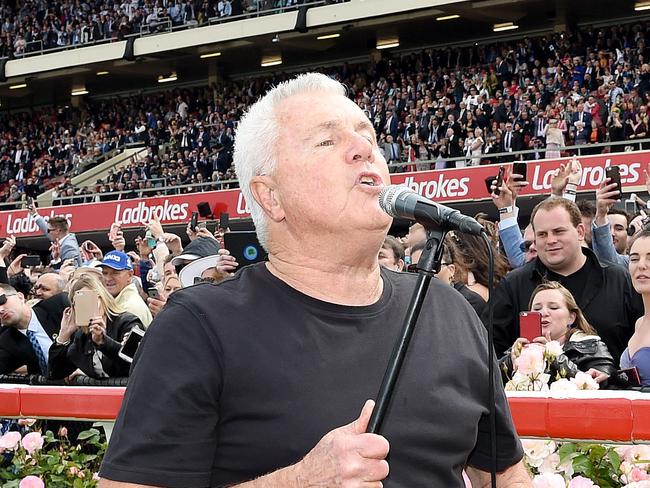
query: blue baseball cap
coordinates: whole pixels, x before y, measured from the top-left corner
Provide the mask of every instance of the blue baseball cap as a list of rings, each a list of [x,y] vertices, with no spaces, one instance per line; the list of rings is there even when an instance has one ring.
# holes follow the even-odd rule
[[[130,259],[128,255],[120,251],[109,251],[104,257],[102,261],[98,266],[107,266],[113,269],[118,270],[133,270],[132,264]]]

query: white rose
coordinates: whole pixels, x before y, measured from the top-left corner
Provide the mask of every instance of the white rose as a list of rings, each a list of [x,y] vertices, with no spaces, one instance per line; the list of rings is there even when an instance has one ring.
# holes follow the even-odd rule
[[[578,386],[578,389],[583,390],[595,390],[599,389],[599,385],[591,376],[586,373],[579,371],[573,379],[569,380]]]

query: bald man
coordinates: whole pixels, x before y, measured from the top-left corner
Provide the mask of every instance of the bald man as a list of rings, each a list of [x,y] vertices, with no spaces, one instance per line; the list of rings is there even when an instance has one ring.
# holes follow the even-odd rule
[[[50,272],[48,273],[43,273],[38,279],[34,287],[34,291],[33,292],[35,297],[42,300],[49,298],[64,291],[66,285],[66,281],[56,273]]]

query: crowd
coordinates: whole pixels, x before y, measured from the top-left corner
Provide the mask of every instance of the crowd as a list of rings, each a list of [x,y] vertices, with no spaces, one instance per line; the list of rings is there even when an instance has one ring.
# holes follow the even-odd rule
[[[510,42],[422,51],[405,55],[386,55],[377,63],[332,68],[328,74],[350,87],[350,94],[373,123],[386,159],[396,171],[417,170],[494,163],[513,159],[491,155],[530,149],[525,159],[560,157],[567,145],[586,145],[581,154],[602,150],[588,147],[590,143],[630,141],[627,146],[647,136],[650,77],[647,42],[648,24],[642,22],[604,28],[590,28]],[[280,75],[203,87],[103,100],[88,100],[83,108],[5,115],[0,118],[1,145],[0,183],[5,185],[0,198],[1,202],[17,202],[41,192],[54,181],[60,185],[56,196],[83,196],[77,201],[102,200],[101,193],[119,189],[119,180],[112,188],[108,180],[84,188],[51,178],[83,172],[84,162],[130,142],[142,142],[149,148],[145,171],[159,178],[148,183],[146,174],[135,184],[124,183],[124,199],[145,194],[141,191],[171,185],[195,185],[186,191],[221,188],[220,181],[234,178],[231,153],[238,121],[252,102],[286,76]]]
[[[365,434],[372,404],[368,402],[356,422],[345,426],[337,408],[321,408],[325,401],[355,404],[377,390],[368,377],[380,380],[385,363],[375,360],[392,349],[387,336],[395,337],[416,280],[409,272],[417,271],[431,247],[424,226],[412,224],[406,236],[386,236],[391,220],[377,205],[377,195],[390,176],[364,112],[343,95],[344,88],[323,75],[309,74],[281,86],[254,106],[241,122],[233,156],[261,243],[270,253],[268,263],[243,267],[224,247],[229,229],[221,221],[213,233],[191,221],[187,229],[189,245],[152,219],[129,247],[117,223],[108,234],[112,249],[103,251],[91,240],[79,244],[65,217],[41,218],[34,206],[29,211],[51,243],[47,273],[29,277],[18,255],[6,269],[1,266],[17,243],[9,236],[0,250],[0,320],[0,373],[27,372],[57,379],[81,375],[102,379],[130,373],[125,402],[101,474],[103,478],[161,486],[170,475],[156,469],[178,455],[165,441],[173,437],[185,452],[191,435],[193,456],[175,472],[173,486],[193,476],[192,486],[204,486],[204,477],[225,485],[253,479],[261,487],[278,476],[320,480],[324,468],[310,459],[331,458],[332,438]],[[391,475],[419,487],[426,473],[437,473],[439,486],[457,486],[463,465],[475,485],[486,485],[489,443],[478,427],[484,420],[487,366],[485,325],[490,321],[489,301],[493,306],[494,347],[504,382],[512,389],[554,389],[641,388],[650,386],[650,318],[650,220],[644,211],[649,204],[637,197],[635,216],[618,207],[621,183],[605,178],[592,200],[576,200],[583,174],[577,157],[558,166],[551,181],[551,194],[533,209],[528,226],[521,230],[516,196],[530,182],[511,170],[492,182],[492,199],[499,213],[499,223],[475,216],[485,227],[488,240],[453,230],[445,235],[439,268],[405,364],[407,398],[428,397],[415,408],[395,408],[385,433],[391,443]],[[304,432],[307,425],[316,432],[301,438],[300,453],[288,452],[268,465],[259,450],[259,438],[245,434],[265,428],[264,441],[280,446],[272,426]],[[445,438],[440,451],[459,459],[428,466],[403,448],[410,441],[437,438],[429,428]],[[496,414],[510,453],[497,472],[516,468],[521,452],[508,413]],[[387,443],[368,456],[376,466],[349,476],[382,481],[388,474]],[[475,433],[458,437],[431,407],[451,410],[464,419],[452,425]],[[136,335],[146,338],[136,367],[129,372],[126,345]],[[270,141],[269,114],[287,123],[272,144],[253,151],[251,141]],[[248,456],[263,460],[234,474],[228,462],[210,472],[216,455],[237,465]],[[160,453],[143,448],[153,437],[166,445]],[[496,390],[497,412],[507,412],[501,388]],[[199,418],[214,428],[185,432]],[[524,328],[522,313],[539,318],[533,328]],[[298,459],[301,471],[274,471]],[[334,420],[313,426],[316,418],[334,413]],[[442,316],[455,327],[441,327],[431,321]],[[198,452],[218,437],[221,441],[212,451]],[[444,386],[449,393],[437,403],[433,400],[440,390]],[[275,168],[268,161],[276,151],[282,153]],[[489,255],[495,255],[494,276],[489,275]],[[313,111],[307,114],[297,109],[309,101]],[[153,406],[145,418],[140,415],[145,403]],[[650,164],[644,173],[650,196]],[[202,281],[219,282],[181,290]],[[401,396],[393,405],[409,406]],[[243,446],[235,439],[253,439]],[[483,454],[467,459],[478,448]],[[185,395],[169,395],[181,388]],[[451,439],[465,442],[457,448]]]
[[[167,31],[171,28],[182,26],[192,27],[205,25],[210,19],[223,20],[246,13],[263,11],[302,4],[304,0],[177,0],[154,2],[149,0],[78,2],[64,0],[46,3],[26,0],[17,3],[4,1],[0,5],[0,57],[12,58],[44,50],[80,45],[112,40],[124,40],[127,35]]]

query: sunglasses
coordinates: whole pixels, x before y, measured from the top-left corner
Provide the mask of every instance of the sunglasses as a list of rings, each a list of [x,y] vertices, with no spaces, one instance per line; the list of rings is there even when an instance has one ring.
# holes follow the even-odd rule
[[[0,306],[6,304],[8,295],[9,296],[16,295],[16,293],[7,293],[0,295]]]

